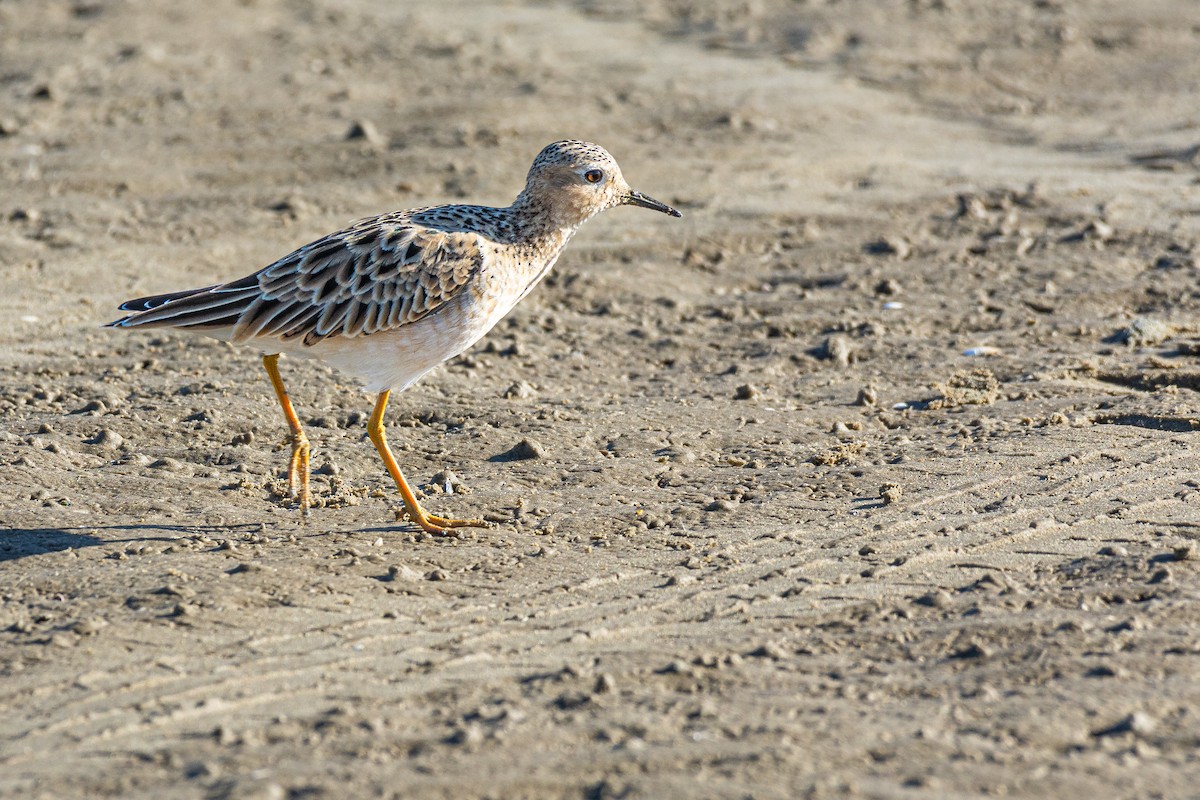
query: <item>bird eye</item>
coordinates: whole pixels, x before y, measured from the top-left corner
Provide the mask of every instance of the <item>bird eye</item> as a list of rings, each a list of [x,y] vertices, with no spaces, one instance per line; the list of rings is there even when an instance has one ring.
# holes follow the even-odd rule
[[[603,179],[604,175],[603,171],[599,169],[590,169],[584,173],[584,177],[587,182],[594,184],[598,183]]]

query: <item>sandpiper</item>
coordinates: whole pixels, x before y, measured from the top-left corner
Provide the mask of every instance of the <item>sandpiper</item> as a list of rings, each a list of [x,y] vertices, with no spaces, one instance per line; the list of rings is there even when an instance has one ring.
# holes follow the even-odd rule
[[[400,493],[409,520],[433,534],[453,527],[486,527],[483,521],[435,516],[423,510],[387,444],[382,420],[391,392],[404,390],[438,365],[463,352],[482,337],[545,277],[580,224],[601,211],[620,205],[635,205],[680,217],[678,210],[631,189],[613,157],[597,144],[567,140],[549,144],[534,159],[523,191],[507,209],[460,204],[418,208],[368,218],[302,247],[245,278],[202,288],[134,299],[119,306],[129,314],[107,325],[121,328],[172,327],[258,348],[290,430],[289,492],[306,515],[311,503],[309,484],[310,446],[283,383],[277,364],[281,353],[317,358],[362,381],[367,390],[377,394],[367,431]]]

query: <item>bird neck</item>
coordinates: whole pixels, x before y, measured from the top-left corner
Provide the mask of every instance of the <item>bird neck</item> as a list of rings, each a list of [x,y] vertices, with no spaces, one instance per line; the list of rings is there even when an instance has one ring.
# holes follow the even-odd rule
[[[559,247],[563,247],[583,222],[574,210],[565,206],[546,202],[544,198],[526,189],[518,196],[509,209],[511,218],[520,238],[530,241],[537,240],[556,243]]]

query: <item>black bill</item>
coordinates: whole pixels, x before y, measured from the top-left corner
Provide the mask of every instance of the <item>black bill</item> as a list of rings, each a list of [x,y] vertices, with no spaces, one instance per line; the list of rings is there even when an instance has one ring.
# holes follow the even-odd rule
[[[625,199],[625,204],[638,206],[662,212],[671,216],[679,218],[683,215],[677,210],[663,203],[636,191],[632,191]]]

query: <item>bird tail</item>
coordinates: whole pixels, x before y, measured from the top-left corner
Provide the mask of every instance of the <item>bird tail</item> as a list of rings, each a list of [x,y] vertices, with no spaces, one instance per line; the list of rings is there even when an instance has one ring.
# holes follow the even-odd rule
[[[121,304],[118,310],[132,312],[103,326],[115,328],[154,327],[173,327],[189,329],[208,330],[234,327],[243,313],[259,294],[258,278],[257,275],[227,284],[218,284],[202,288],[132,299]]]

